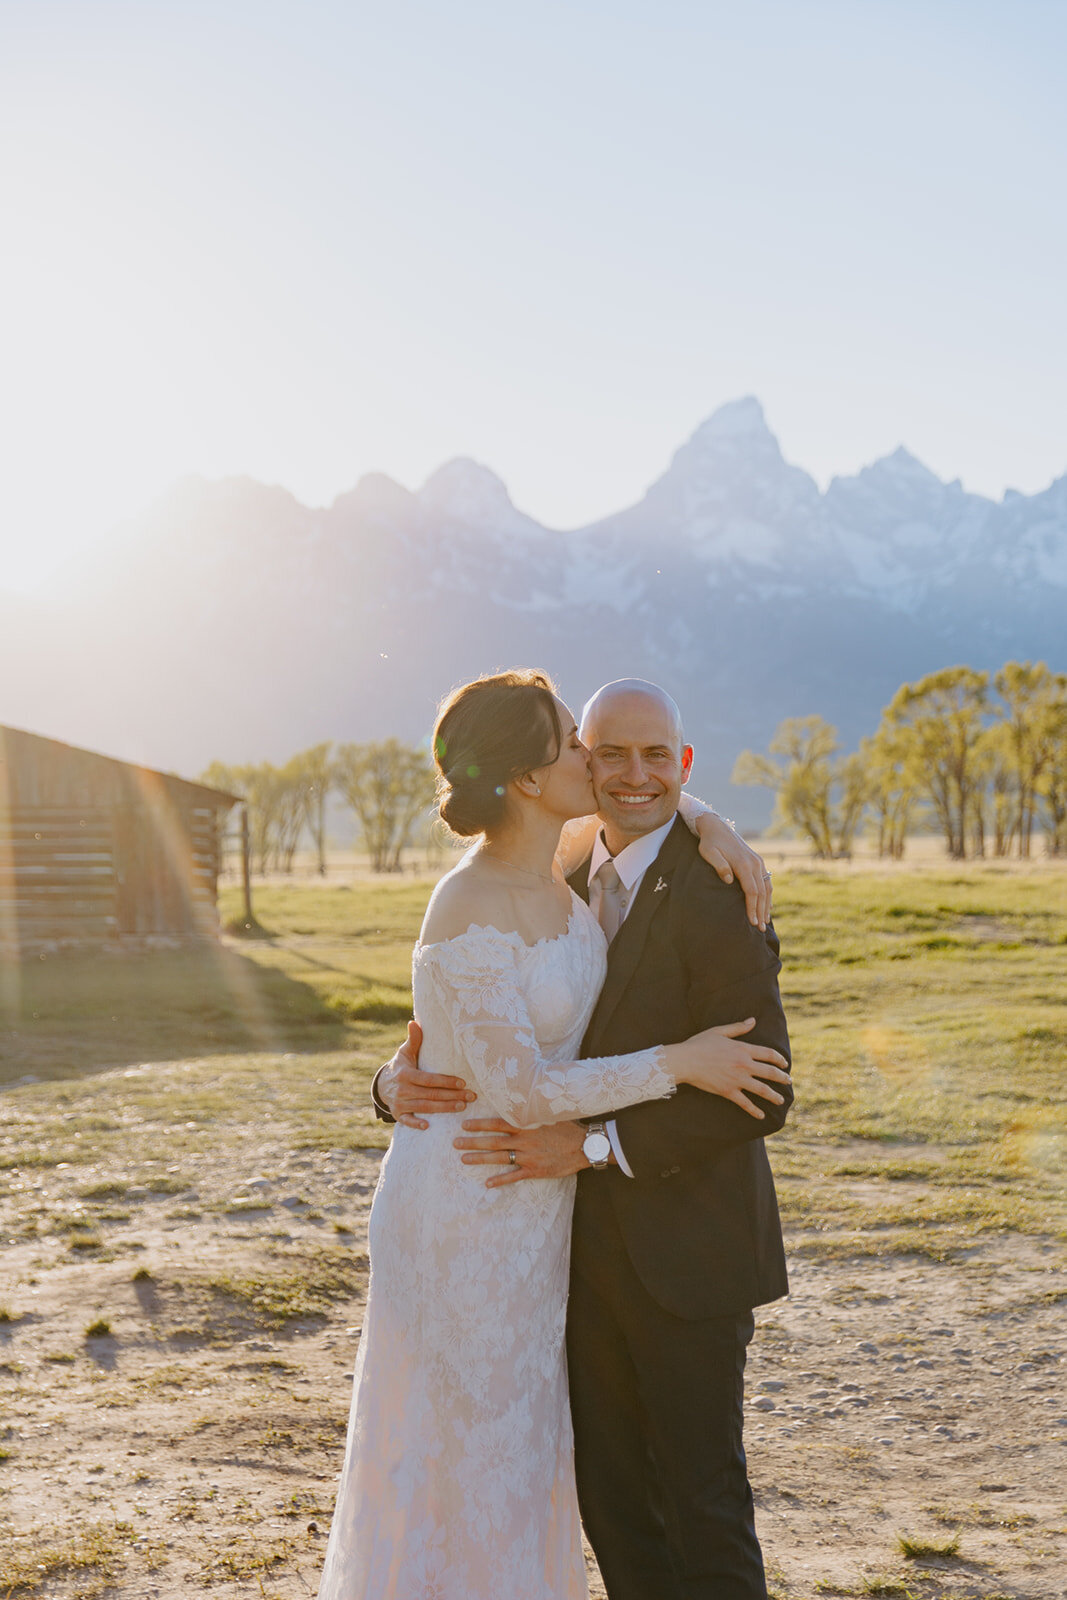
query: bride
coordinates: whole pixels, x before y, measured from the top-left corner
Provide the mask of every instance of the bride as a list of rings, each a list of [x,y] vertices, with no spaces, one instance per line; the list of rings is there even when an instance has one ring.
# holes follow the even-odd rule
[[[564,1350],[573,1177],[486,1188],[477,1170],[454,1159],[455,1116],[439,1115],[421,1132],[399,1125],[383,1164],[370,1218],[371,1281],[355,1376],[347,1449],[318,1600],[584,1600],[587,1591],[573,1468]],[[570,712],[541,672],[517,671],[479,679],[454,692],[441,708],[434,738],[442,818],[457,835],[480,840],[436,886],[413,955],[414,1006],[423,1033],[420,1066],[465,1077],[493,1113],[521,1127],[591,1116],[672,1094],[681,1083],[733,1098],[739,1091],[776,1100],[777,1053],[731,1039],[734,1029],[710,1029],[678,1044],[601,1059],[576,1058],[606,971],[606,938],[585,904],[567,887],[555,859],[563,824],[594,809],[588,757]]]

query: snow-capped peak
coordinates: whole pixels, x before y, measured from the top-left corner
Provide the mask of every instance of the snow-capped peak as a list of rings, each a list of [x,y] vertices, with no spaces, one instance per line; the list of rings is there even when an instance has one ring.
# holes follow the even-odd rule
[[[905,447],[901,445],[888,455],[875,461],[867,470],[879,474],[884,478],[894,478],[909,481],[914,484],[936,485],[940,489],[946,488],[945,483],[930,469]]]
[[[460,457],[445,463],[428,478],[417,496],[425,511],[455,519],[474,526],[500,525],[508,523],[518,515],[503,481],[489,469],[469,458]]]
[[[761,405],[756,399],[749,397],[723,405],[701,424],[686,443],[675,453],[667,477],[692,480],[705,479],[710,473],[717,481],[725,473],[731,476],[739,466],[744,474],[773,472],[784,465],[778,442],[766,423]]]
[[[752,395],[725,403],[719,407],[699,426],[690,442],[718,439],[738,439],[756,437],[772,437],[760,401]]]

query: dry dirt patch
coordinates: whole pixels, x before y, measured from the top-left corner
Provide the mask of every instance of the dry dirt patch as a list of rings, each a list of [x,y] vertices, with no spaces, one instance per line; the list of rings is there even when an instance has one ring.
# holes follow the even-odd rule
[[[183,1151],[178,1172],[132,1185],[119,1164],[31,1168],[7,1175],[0,1336],[0,1595],[173,1600],[199,1591],[290,1599],[314,1594],[343,1446],[351,1372],[366,1285],[366,1222],[380,1151],[299,1152],[280,1140],[239,1139],[231,1148]],[[1002,1237],[950,1263],[913,1258],[794,1260],[791,1300],[763,1310],[749,1368],[747,1436],[761,1532],[775,1594],[798,1600],[821,1594],[1062,1599],[1067,1563],[1062,1466],[1067,1400],[1059,1386],[1064,1339],[1059,1253],[1046,1241]]]

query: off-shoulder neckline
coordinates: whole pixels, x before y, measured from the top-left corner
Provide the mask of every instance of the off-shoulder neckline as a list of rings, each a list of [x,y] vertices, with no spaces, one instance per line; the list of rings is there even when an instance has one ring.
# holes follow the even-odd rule
[[[416,941],[414,949],[416,954],[438,950],[454,945],[474,934],[494,934],[498,939],[518,944],[524,951],[533,951],[545,946],[559,943],[569,937],[579,913],[578,908],[583,903],[572,888],[571,893],[571,909],[565,928],[558,934],[544,936],[530,945],[517,930],[500,930],[493,925],[471,922],[464,931],[447,939],[424,943],[421,938]]]

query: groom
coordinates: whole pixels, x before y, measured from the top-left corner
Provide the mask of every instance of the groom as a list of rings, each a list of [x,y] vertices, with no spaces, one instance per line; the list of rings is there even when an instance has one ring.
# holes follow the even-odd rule
[[[766,1588],[742,1443],[743,1372],[755,1306],[776,1299],[788,1290],[781,1233],[764,1137],[782,1127],[792,1094],[776,1105],[761,1099],[762,1119],[724,1099],[683,1086],[673,1098],[622,1109],[603,1125],[564,1124],[521,1131],[493,1118],[465,1122],[464,1161],[504,1165],[499,1183],[578,1173],[567,1339],[577,1481],[583,1521],[611,1600],[765,1600]],[[606,981],[582,1044],[584,1057],[611,1055],[682,1040],[700,1029],[756,1018],[744,1041],[789,1052],[779,993],[778,938],[748,921],[742,891],[719,880],[675,811],[693,760],[674,703],[661,689],[634,679],[601,688],[585,708],[580,735],[589,748],[601,823],[592,854],[570,880],[600,919],[611,940]],[[376,1080],[377,1098],[399,1114],[454,1108],[456,1080],[419,1072],[401,1052]]]

